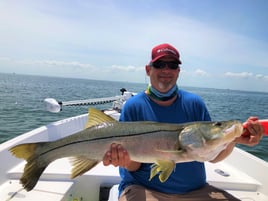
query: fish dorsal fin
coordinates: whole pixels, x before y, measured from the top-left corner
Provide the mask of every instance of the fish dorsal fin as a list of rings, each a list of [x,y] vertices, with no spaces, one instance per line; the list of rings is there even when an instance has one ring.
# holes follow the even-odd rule
[[[108,122],[112,122],[116,121],[116,120],[102,112],[102,111],[99,110],[94,108],[90,108],[89,110],[88,117],[88,122],[86,124],[85,128],[88,128],[96,125],[101,123]]]
[[[73,167],[72,170],[71,177],[72,179],[83,174],[91,169],[96,165],[97,165],[98,161],[96,160],[90,159],[84,156],[76,156],[78,157],[74,157],[70,158],[70,161]]]

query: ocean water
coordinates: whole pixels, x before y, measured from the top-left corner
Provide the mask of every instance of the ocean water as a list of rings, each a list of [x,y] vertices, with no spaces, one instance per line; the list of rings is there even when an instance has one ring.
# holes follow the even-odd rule
[[[59,101],[79,100],[91,98],[106,97],[120,95],[120,89],[125,87],[128,91],[139,92],[146,88],[147,84],[142,84],[123,82],[99,81],[95,80],[64,78],[9,74],[0,74],[0,143],[4,142],[14,137],[36,128],[58,120],[73,116],[82,114],[87,112],[89,106],[67,106],[59,113],[52,113],[45,111],[43,100],[48,97],[55,98]],[[179,88],[190,91],[197,94],[202,97],[206,104],[213,120],[225,120],[236,119],[244,121],[250,116],[257,116],[261,119],[268,119],[268,93],[239,91],[235,90],[206,88],[186,87],[179,86]],[[238,145],[239,147],[267,161],[268,161],[268,137],[264,137],[258,146],[250,147]],[[93,106],[100,109],[109,108],[112,104]]]

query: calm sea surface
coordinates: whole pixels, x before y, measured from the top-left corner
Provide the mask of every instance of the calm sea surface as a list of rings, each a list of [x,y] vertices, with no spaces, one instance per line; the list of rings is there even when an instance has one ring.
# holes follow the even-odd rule
[[[123,87],[129,91],[140,92],[146,88],[148,84],[139,84],[120,82],[101,81],[81,79],[61,78],[35,76],[11,74],[0,74],[0,143],[33,129],[49,123],[69,117],[85,113],[87,112],[89,106],[69,107],[64,107],[60,113],[50,113],[45,110],[43,100],[49,97],[55,98],[59,101],[79,100],[83,99],[103,97],[108,97],[121,94],[119,90]],[[236,119],[244,121],[250,116],[257,116],[261,119],[268,119],[268,93],[227,90],[189,87],[179,87],[197,94],[202,97],[206,104],[213,120],[225,120]],[[254,147],[240,146],[239,147],[267,161],[268,161],[268,137],[264,137],[259,145]],[[102,109],[112,106],[108,104],[95,107]]]

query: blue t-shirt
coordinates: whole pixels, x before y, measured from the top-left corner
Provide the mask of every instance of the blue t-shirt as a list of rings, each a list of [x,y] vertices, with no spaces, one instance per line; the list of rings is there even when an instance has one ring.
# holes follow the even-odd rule
[[[169,106],[160,106],[150,99],[144,92],[140,93],[128,100],[124,106],[120,117],[120,121],[152,121],[170,123],[181,123],[197,121],[210,121],[211,119],[203,100],[198,96],[180,89],[178,92],[178,96],[174,103]],[[202,187],[206,182],[206,177],[204,163],[198,162],[187,162],[183,163],[177,163],[175,169],[166,182],[162,183],[156,175],[150,182],[149,180],[150,176],[151,164],[143,163],[137,171],[130,172],[123,168],[119,168],[120,175],[122,179],[119,188],[119,195],[128,186],[133,184],[145,186],[147,188],[166,193],[175,194],[182,194]]]

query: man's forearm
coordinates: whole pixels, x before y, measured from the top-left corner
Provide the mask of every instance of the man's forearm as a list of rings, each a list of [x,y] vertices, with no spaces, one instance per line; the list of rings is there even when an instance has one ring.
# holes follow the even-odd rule
[[[230,155],[234,148],[236,144],[235,142],[231,142],[226,148],[227,149],[225,149],[218,154],[217,157],[210,161],[210,162],[215,163],[223,160],[228,156]]]
[[[131,161],[129,165],[126,167],[125,168],[129,171],[136,171],[140,168],[141,164],[141,163],[135,161]]]

